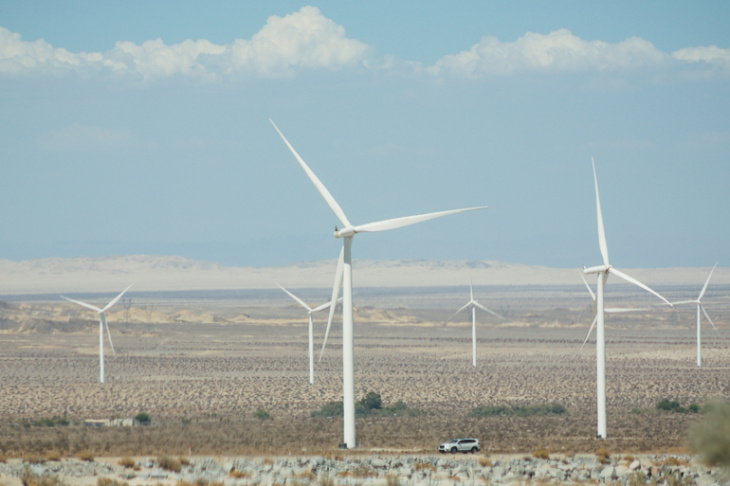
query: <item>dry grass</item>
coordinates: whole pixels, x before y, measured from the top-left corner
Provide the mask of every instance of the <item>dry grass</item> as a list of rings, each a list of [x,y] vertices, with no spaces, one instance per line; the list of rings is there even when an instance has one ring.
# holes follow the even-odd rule
[[[610,462],[610,453],[607,449],[603,448],[598,448],[595,453],[597,458],[602,464],[606,464]]]
[[[84,450],[84,451],[79,452],[77,456],[80,460],[89,462],[93,462],[95,457],[93,453],[92,452],[88,450]]]
[[[540,459],[544,459],[546,460],[550,458],[550,454],[548,450],[544,449],[538,449],[534,451],[533,452],[533,457],[536,458]]]
[[[246,471],[241,471],[234,469],[232,469],[229,473],[229,477],[237,479],[242,479],[250,477],[250,473]]]
[[[127,456],[123,457],[119,460],[119,465],[125,468],[135,468],[136,466],[136,461],[130,457]]]
[[[479,458],[478,463],[483,467],[493,467],[493,463],[490,458],[486,456],[483,456]]]
[[[162,469],[174,472],[181,472],[182,466],[179,460],[172,458],[168,456],[162,456],[157,458],[157,463]]]

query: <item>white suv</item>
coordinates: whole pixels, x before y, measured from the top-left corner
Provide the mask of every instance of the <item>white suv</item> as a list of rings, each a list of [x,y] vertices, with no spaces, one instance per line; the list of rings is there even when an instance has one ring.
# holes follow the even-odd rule
[[[478,439],[470,438],[464,439],[453,439],[445,443],[439,444],[439,452],[443,453],[449,452],[453,453],[460,452],[466,453],[468,452],[475,453],[481,450],[481,446]]]

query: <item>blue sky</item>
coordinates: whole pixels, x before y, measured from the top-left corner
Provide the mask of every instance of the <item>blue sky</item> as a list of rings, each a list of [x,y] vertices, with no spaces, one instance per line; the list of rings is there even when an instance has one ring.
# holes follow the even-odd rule
[[[237,266],[264,266],[335,258],[342,244],[331,235],[336,220],[267,120],[272,118],[356,224],[419,213],[482,205],[490,208],[388,232],[357,236],[354,259],[481,259],[565,267],[599,264],[591,157],[595,157],[611,262],[620,267],[726,266],[730,259],[730,186],[730,6],[725,2],[412,2],[116,2],[0,1],[0,222],[0,258],[13,260],[121,254],[179,255]]]

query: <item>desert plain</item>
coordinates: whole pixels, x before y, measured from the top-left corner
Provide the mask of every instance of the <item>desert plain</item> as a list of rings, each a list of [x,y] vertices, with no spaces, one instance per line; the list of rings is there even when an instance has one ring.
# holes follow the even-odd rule
[[[469,299],[469,286],[378,288],[355,288],[355,384],[358,401],[371,391],[380,394],[384,408],[403,401],[408,409],[398,414],[357,417],[357,452],[433,453],[441,442],[453,437],[479,437],[485,453],[527,453],[539,449],[569,454],[606,449],[619,452],[687,452],[687,430],[702,415],[657,411],[656,404],[663,399],[701,406],[709,397],[730,395],[730,286],[711,284],[703,301],[719,332],[703,320],[703,367],[696,367],[695,307],[669,309],[652,296],[624,285],[608,285],[607,305],[649,309],[606,316],[608,439],[596,440],[596,372],[594,335],[581,350],[591,319],[591,299],[582,283],[575,285],[505,286],[474,286],[475,299],[505,317],[500,319],[481,312],[477,316],[477,367],[472,367],[471,317],[468,311],[447,319]],[[327,313],[315,314],[315,383],[308,384],[307,313],[279,289],[217,291],[131,292],[107,314],[115,351],[105,342],[106,384],[99,384],[98,321],[94,312],[61,300],[57,295],[5,295],[0,304],[0,452],[9,457],[52,452],[68,456],[87,450],[97,456],[181,455],[312,454],[336,450],[343,438],[341,417],[312,418],[311,413],[342,397],[341,336],[338,311],[323,358],[319,360]],[[531,406],[555,403],[564,406],[565,414],[475,417],[471,412],[477,406]],[[92,428],[81,425],[85,419],[130,418],[144,411],[153,419],[149,426]],[[696,298],[697,285],[673,285],[657,289],[671,300]],[[328,300],[328,289],[291,289],[312,306]],[[72,296],[103,305],[114,295],[90,293]],[[69,425],[44,424],[63,417]]]

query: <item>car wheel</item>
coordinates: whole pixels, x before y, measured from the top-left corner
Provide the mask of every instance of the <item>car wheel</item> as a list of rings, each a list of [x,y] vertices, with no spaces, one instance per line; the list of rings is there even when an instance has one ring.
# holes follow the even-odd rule
[[[453,454],[457,453],[457,449],[456,447],[452,447],[451,452]]]
[[[479,450],[475,447],[474,446],[471,450],[471,453],[474,454]]]

